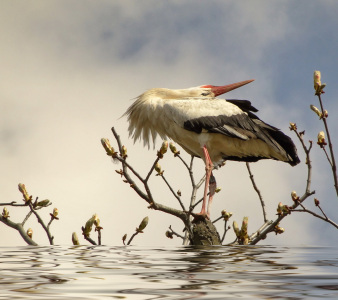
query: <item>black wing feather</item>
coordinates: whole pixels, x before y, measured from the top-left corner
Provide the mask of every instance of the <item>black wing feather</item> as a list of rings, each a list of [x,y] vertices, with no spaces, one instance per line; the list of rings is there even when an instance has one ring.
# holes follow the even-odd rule
[[[277,151],[283,149],[293,160],[289,162],[292,166],[298,164],[300,161],[297,155],[297,151],[290,137],[286,135],[278,129],[262,121],[253,112],[259,111],[254,107],[252,106],[250,100],[243,100],[231,99],[227,101],[239,107],[244,112],[239,114],[231,116],[220,115],[216,116],[209,116],[188,120],[184,122],[184,129],[200,133],[204,130],[213,133],[220,133],[235,138],[246,140],[253,138],[257,138],[262,140],[277,150]],[[256,158],[247,158],[251,161],[256,161]]]

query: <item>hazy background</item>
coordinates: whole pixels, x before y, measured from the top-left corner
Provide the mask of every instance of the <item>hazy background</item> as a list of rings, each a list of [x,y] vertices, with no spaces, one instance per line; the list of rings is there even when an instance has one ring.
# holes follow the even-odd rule
[[[35,198],[52,200],[53,205],[41,212],[47,223],[53,207],[58,207],[60,220],[51,225],[56,244],[71,245],[71,234],[75,230],[83,242],[80,228],[96,212],[103,226],[103,244],[120,245],[124,232],[130,236],[143,218],[149,215],[150,221],[144,234],[134,241],[139,245],[181,245],[180,239],[168,240],[164,234],[170,224],[179,233],[182,229],[180,221],[171,216],[147,209],[147,203],[140,199],[113,170],[121,168],[107,157],[99,141],[103,136],[115,143],[110,128],[114,125],[128,149],[129,161],[141,174],[146,174],[156,156],[156,150],[144,148],[141,142],[134,145],[128,137],[126,119],[120,117],[132,103],[132,99],[152,87],[183,88],[205,84],[221,85],[254,78],[255,82],[228,94],[228,98],[249,99],[260,110],[259,116],[294,138],[303,164],[293,168],[286,164],[272,161],[259,162],[251,166],[267,207],[269,220],[275,218],[278,201],[291,205],[290,191],[295,190],[302,195],[306,181],[306,169],[304,155],[293,133],[289,131],[289,122],[296,122],[300,130],[306,129],[305,140],[315,140],[323,125],[309,108],[310,103],[319,106],[313,88],[313,70],[322,71],[322,81],[327,83],[326,93],[323,98],[329,113],[329,124],[337,150],[338,78],[338,1],[333,1],[161,1],[23,1],[9,0],[0,2],[0,188],[1,202],[22,201],[17,186],[20,182],[25,184],[29,193]],[[244,163],[229,162],[225,167],[214,173],[222,190],[215,198],[211,217],[216,218],[224,208],[234,213],[233,219],[240,223],[244,216],[249,216],[249,233],[257,229],[263,222],[259,201],[252,188]],[[329,225],[303,213],[294,213],[280,225],[287,231],[281,236],[270,235],[264,244],[329,245],[338,243],[337,231]],[[331,172],[323,153],[315,144],[312,152],[313,168],[313,188],[328,216],[338,221],[338,201],[334,192]],[[181,189],[186,204],[190,196],[190,183],[187,173],[178,160],[169,152],[161,162],[166,176],[172,183],[174,190]],[[160,178],[153,175],[151,185],[156,201],[179,208]],[[16,231],[0,223],[0,245],[19,245],[25,244]],[[33,227],[35,240],[43,245],[49,242],[32,215],[25,228]],[[9,208],[12,221],[22,221],[28,208]],[[204,171],[203,162],[196,159],[195,168],[199,178]],[[313,209],[313,197],[306,202]],[[227,240],[232,241],[234,237],[232,232]]]

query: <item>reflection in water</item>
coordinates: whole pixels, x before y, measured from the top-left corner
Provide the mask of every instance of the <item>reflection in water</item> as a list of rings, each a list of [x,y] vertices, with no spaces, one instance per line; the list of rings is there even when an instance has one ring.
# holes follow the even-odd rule
[[[126,247],[86,246],[58,247],[27,247],[18,248],[2,247],[0,261],[0,299],[166,299],[219,299],[241,297],[246,298],[271,299],[338,298],[338,248],[311,247],[295,248],[249,246],[223,247],[219,246],[207,247],[175,247],[163,249],[130,246]]]

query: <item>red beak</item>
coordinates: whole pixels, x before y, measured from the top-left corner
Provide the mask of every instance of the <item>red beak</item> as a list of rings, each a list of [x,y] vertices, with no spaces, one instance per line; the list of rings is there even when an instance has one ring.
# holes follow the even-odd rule
[[[230,91],[238,88],[254,81],[254,79],[250,80],[242,81],[240,82],[222,86],[214,86],[210,85],[202,86],[204,88],[211,88],[211,91],[215,96],[216,97],[222,94],[226,93]]]

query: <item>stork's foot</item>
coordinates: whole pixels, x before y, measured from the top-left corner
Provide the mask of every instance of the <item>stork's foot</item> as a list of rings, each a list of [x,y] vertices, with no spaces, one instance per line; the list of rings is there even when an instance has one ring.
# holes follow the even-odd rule
[[[195,223],[198,221],[203,220],[210,220],[210,215],[205,212],[204,213],[202,212],[198,213],[191,213],[191,214],[194,218],[192,222]]]

